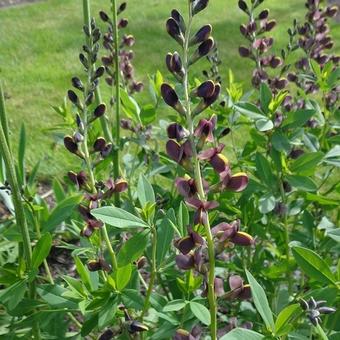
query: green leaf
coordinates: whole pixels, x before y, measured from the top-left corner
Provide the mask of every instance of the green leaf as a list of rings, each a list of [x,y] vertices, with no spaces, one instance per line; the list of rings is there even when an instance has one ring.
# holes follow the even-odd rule
[[[252,295],[256,308],[264,321],[268,330],[272,332],[273,332],[275,328],[273,316],[264,290],[262,287],[256,280],[248,270],[246,270],[246,272],[247,278],[251,288]]]
[[[46,233],[40,238],[38,242],[34,248],[32,256],[32,267],[36,269],[38,269],[41,264],[46,258],[50,252],[50,251],[52,244],[52,238],[50,233]]]
[[[303,110],[298,110],[294,112],[289,113],[287,118],[283,121],[282,128],[297,128],[302,126],[315,114],[315,110],[305,109],[301,109]]]
[[[281,336],[287,334],[283,331],[285,331],[286,327],[292,319],[292,318],[298,314],[298,312],[301,312],[301,308],[299,304],[293,304],[284,308],[279,314],[276,320],[275,325],[275,332],[276,336]]]
[[[120,95],[123,108],[124,111],[127,116],[135,122],[137,123],[141,123],[140,116],[140,108],[138,104],[135,100],[135,99],[130,96],[129,95],[124,89],[120,89]]]
[[[118,267],[115,273],[114,272],[114,277],[117,291],[121,291],[126,287],[130,280],[132,272],[132,266],[133,265],[129,264],[123,267]]]
[[[271,103],[272,99],[272,93],[269,87],[266,83],[262,82],[260,86],[260,99],[261,107],[262,111],[266,113],[267,115],[269,112],[269,104]]]
[[[42,299],[52,307],[55,308],[59,308],[78,309],[78,303],[64,297],[63,298],[63,294],[67,293],[69,291],[61,286],[57,285],[43,284],[45,285],[39,285],[37,288],[37,292]]]
[[[291,186],[304,191],[310,191],[312,192],[317,190],[317,186],[313,180],[308,177],[304,176],[294,175],[288,175],[287,174],[286,179]]]
[[[148,224],[139,218],[124,210],[123,209],[111,206],[102,207],[91,211],[92,215],[103,222],[108,224],[116,228],[140,228],[138,227],[145,228],[149,228]]]
[[[26,285],[26,279],[22,280],[21,280],[14,283],[10,286],[0,291],[0,304],[2,304],[7,305],[10,310],[13,310],[23,299],[25,295],[27,286]]]
[[[188,302],[184,300],[180,299],[175,300],[171,301],[163,308],[163,312],[167,312],[178,311],[184,308]]]
[[[278,131],[275,131],[273,135],[272,136],[272,144],[275,149],[280,152],[284,152],[287,153],[291,150],[291,146],[289,140],[285,135]]]
[[[66,195],[63,187],[59,181],[57,180],[59,179],[54,179],[52,185],[53,190],[55,198],[56,198],[57,203],[59,203],[63,201],[66,197]]]
[[[340,202],[339,201],[339,200],[330,199],[330,198],[315,194],[309,193],[307,193],[306,196],[306,200],[312,202],[316,202],[321,205],[328,206],[338,206]]]
[[[71,216],[73,212],[75,207],[81,202],[83,198],[82,195],[75,195],[77,196],[73,196],[66,198],[59,203],[52,211],[47,220],[43,224],[43,230],[46,231],[52,231],[63,222]]]
[[[186,204],[182,201],[181,202],[178,210],[177,217],[178,225],[180,233],[179,237],[180,236],[185,236],[187,228],[190,222],[189,217],[189,212]]]
[[[140,292],[133,289],[124,289],[121,295],[124,305],[128,308],[132,308],[136,310],[142,310],[144,306],[144,300],[143,295],[140,294]]]
[[[203,305],[199,303],[192,301],[190,301],[190,308],[192,312],[196,317],[198,319],[204,324],[208,326],[209,326],[211,322],[211,318],[209,310]]]
[[[145,125],[147,125],[153,122],[156,118],[156,111],[155,107],[151,104],[146,104],[148,105],[143,106],[140,114],[142,123]]]
[[[251,330],[246,329],[242,328],[235,328],[219,339],[222,340],[259,340],[264,339],[264,336],[258,333]]]
[[[103,329],[111,323],[115,316],[117,308],[117,299],[118,298],[114,297],[108,300],[102,307],[99,312],[98,317],[98,325],[99,329]]]
[[[340,145],[336,145],[325,155],[324,160],[324,162],[331,165],[336,165],[334,166],[340,167]]]
[[[274,128],[274,124],[273,123],[270,119],[266,118],[263,118],[256,120],[255,123],[256,128],[260,131],[263,132],[271,130]]]
[[[247,116],[252,119],[256,120],[261,119],[265,119],[267,118],[263,112],[255,105],[251,103],[244,102],[240,102],[234,105],[234,106],[236,110],[242,114]]]
[[[255,160],[256,166],[256,174],[259,179],[271,189],[272,189],[275,184],[276,186],[276,181],[274,175],[273,177],[273,172],[271,168],[270,164],[266,158],[261,154],[257,152]]]
[[[168,218],[164,218],[157,229],[157,242],[156,257],[157,267],[160,267],[166,255],[170,248],[173,241],[174,231],[172,227]]]
[[[137,196],[142,208],[146,207],[145,206],[148,202],[153,203],[155,203],[155,195],[152,186],[146,177],[142,174],[141,174],[139,178],[137,189]]]
[[[293,172],[298,174],[303,175],[309,176],[314,174],[316,166],[320,163],[324,156],[322,152],[313,152],[309,153],[306,153],[297,159],[291,164],[290,169]]]
[[[335,241],[339,243],[340,243],[340,228],[335,228],[332,230],[327,231],[327,236],[331,238]]]
[[[119,267],[123,267],[137,260],[143,253],[147,245],[149,236],[149,230],[144,230],[144,231],[136,234],[124,243],[119,252],[117,257],[118,265]]]
[[[270,193],[263,196],[259,199],[259,210],[262,214],[266,214],[274,210],[276,203],[275,197]]]
[[[311,250],[306,248],[300,247],[293,247],[292,250],[295,259],[298,264],[305,273],[312,278],[322,283],[327,284],[336,284],[336,280],[334,276],[326,262],[317,254]]]
[[[84,265],[80,259],[80,258],[76,256],[75,259],[76,268],[79,275],[82,281],[87,288],[88,289],[91,291],[93,290],[92,282],[91,281],[90,274],[88,270]]]

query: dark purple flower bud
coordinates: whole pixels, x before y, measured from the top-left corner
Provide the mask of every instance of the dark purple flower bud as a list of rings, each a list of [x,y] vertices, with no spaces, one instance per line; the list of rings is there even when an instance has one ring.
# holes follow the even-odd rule
[[[290,73],[287,75],[287,79],[291,82],[296,82],[297,80],[297,75],[294,73]]]
[[[334,17],[336,16],[338,11],[338,7],[337,6],[333,6],[331,7],[327,7],[326,10],[325,15],[329,17]]]
[[[214,140],[213,132],[215,128],[217,120],[217,116],[213,115],[209,120],[203,119],[200,120],[198,125],[194,132],[194,135],[204,141],[206,140],[209,142],[213,142]]]
[[[64,145],[66,149],[70,152],[74,154],[77,154],[78,150],[78,146],[77,144],[71,136],[65,136],[64,139]]]
[[[86,70],[87,69],[88,69],[89,66],[88,61],[84,54],[82,53],[79,54],[79,59],[81,63],[82,63]]]
[[[104,333],[102,333],[98,339],[99,340],[109,340],[113,339],[114,335],[114,333],[111,329],[107,329]]]
[[[178,97],[174,89],[169,85],[165,83],[163,83],[161,87],[161,90],[162,96],[166,104],[172,107],[178,112],[181,114],[185,115],[185,110]]]
[[[217,173],[221,173],[225,171],[229,166],[229,160],[221,153],[224,147],[224,144],[219,144],[219,146],[217,147],[208,149],[203,151],[199,153],[198,157],[200,160],[204,160],[208,161]]]
[[[99,14],[100,17],[103,22],[109,22],[110,20],[109,16],[103,11],[100,11]]]
[[[133,129],[132,128],[132,121],[127,119],[121,119],[120,125],[122,129],[129,130]]]
[[[195,15],[206,8],[209,2],[209,0],[195,0],[193,1],[192,2],[192,14]]]
[[[237,245],[244,246],[250,246],[254,244],[254,240],[252,236],[247,233],[238,231],[230,240],[231,242]]]
[[[213,104],[218,98],[220,93],[221,87],[221,85],[217,83],[215,85],[213,94],[209,97],[204,97],[201,101],[194,109],[192,113],[194,116],[197,115]],[[204,91],[202,89],[201,93],[202,95]]]
[[[179,142],[180,141],[187,136],[188,132],[179,124],[177,123],[172,123],[168,126],[167,131],[168,137],[171,139],[175,139]]]
[[[121,14],[127,7],[127,3],[125,2],[123,2],[119,7],[117,11],[117,15]]]
[[[138,270],[142,269],[145,265],[147,261],[146,262],[146,258],[147,257],[143,256],[141,258],[136,261],[136,265]]]
[[[276,26],[276,22],[275,20],[271,20],[267,22],[265,26],[265,31],[269,32],[270,31]]]
[[[201,58],[208,55],[212,50],[214,46],[214,41],[212,37],[209,38],[200,44],[198,48],[190,58],[189,62],[189,66],[193,64]]]
[[[181,161],[183,153],[181,146],[179,143],[171,139],[166,144],[166,149],[168,156],[178,163]]]
[[[77,77],[73,77],[72,80],[72,85],[77,89],[81,91],[84,91],[84,87],[82,81]],[[73,97],[73,93],[71,96]],[[71,98],[70,100],[72,101]]]
[[[326,307],[322,307],[318,308],[318,311],[322,314],[328,314],[335,313],[336,311],[336,309],[334,308],[328,307],[324,306]]]
[[[195,180],[191,178],[178,177],[175,181],[176,186],[179,193],[184,197],[191,197],[196,195],[197,193],[197,188],[195,182]]]
[[[129,333],[135,334],[134,333],[147,331],[150,329],[145,325],[136,320],[133,320],[129,326],[129,330],[128,328]]]
[[[187,331],[183,329],[178,329],[176,332],[175,336],[174,334],[173,340],[195,340],[197,339],[193,336]]]
[[[99,137],[99,139],[98,137],[94,143],[93,148],[95,152],[100,152],[104,150],[106,145],[106,142],[104,138],[103,137]]]
[[[250,12],[248,10],[248,8],[247,3],[243,0],[239,0],[238,5],[240,9],[246,13]]]
[[[73,90],[69,90],[68,93],[68,97],[71,102],[75,105],[78,105],[79,103],[79,99],[75,92]]]
[[[175,261],[179,269],[186,270],[193,269],[195,265],[195,263],[193,255],[186,255],[180,254],[176,256]]]
[[[269,14],[269,10],[268,9],[264,9],[266,10],[261,11],[258,17],[259,20],[264,20],[268,18]]]
[[[128,24],[128,19],[123,18],[119,20],[118,27],[120,29],[126,28]]]
[[[131,86],[130,88],[132,92],[138,92],[136,93],[142,92],[144,88],[144,84],[141,82],[136,82],[134,81]]]
[[[129,47],[133,46],[135,42],[135,38],[131,35],[124,35],[122,41],[123,44]]]
[[[98,271],[102,269],[101,266],[100,262],[95,260],[92,260],[88,262],[87,265],[88,270],[92,272]]]
[[[106,158],[109,154],[110,156],[111,150],[112,152],[113,147],[112,143],[108,143],[105,147],[100,153],[103,158]]]
[[[126,180],[122,178],[119,178],[114,181],[111,179],[110,179],[106,182],[105,186],[107,189],[107,190],[104,196],[106,197],[110,197],[115,193],[120,193],[126,191],[128,187],[128,184]]]
[[[243,46],[240,46],[239,48],[239,52],[240,56],[245,58],[250,56],[251,55],[251,51],[247,48]]]
[[[78,130],[75,134],[74,132],[73,138],[74,142],[78,144],[79,143],[83,141],[84,139],[84,137]]]
[[[219,206],[218,202],[214,201],[208,201],[204,202],[198,199],[198,198],[193,197],[191,198],[187,198],[186,201],[187,205],[192,208],[196,209],[194,216],[194,221],[195,225],[199,224],[204,225],[206,225],[207,221],[207,211],[210,210],[214,209]]]
[[[183,35],[185,33],[186,29],[186,27],[185,22],[181,14],[175,9],[174,8],[171,12],[171,16],[178,24]]]
[[[246,25],[242,24],[240,27],[240,31],[243,36],[246,37],[248,36],[248,31]]]
[[[229,284],[231,291],[224,296],[227,298],[234,299],[239,298],[243,300],[249,299],[251,297],[251,293],[250,286],[248,285],[244,285],[241,277],[237,275],[231,275],[229,279]]]
[[[182,46],[183,46],[184,40],[184,38],[179,25],[177,21],[173,18],[172,17],[168,19],[166,23],[166,29],[169,35],[175,40]]]
[[[220,173],[220,178],[222,183],[222,187],[223,189],[227,189],[236,192],[240,192],[244,190],[247,186],[249,182],[249,179],[246,173],[241,172],[234,175],[230,176],[230,172],[228,168],[224,172]]]
[[[301,149],[294,149],[290,152],[289,157],[293,159],[297,159],[298,158],[304,154],[304,151]]]
[[[252,34],[256,32],[257,28],[256,22],[254,21],[250,21],[252,22],[249,22],[247,26],[247,30],[248,34]]]
[[[270,61],[270,63],[269,63],[272,68],[277,68],[277,67],[282,65],[282,61],[281,58],[273,56]]]
[[[281,125],[283,121],[283,117],[284,118],[282,113],[281,112],[277,112],[275,113],[274,126],[277,127],[281,126]]]
[[[212,80],[208,80],[199,85],[191,94],[197,96],[201,98],[207,98],[212,97],[215,91],[215,84]]]
[[[106,106],[103,102],[102,104],[99,104],[94,111],[94,115],[97,119],[98,118],[104,115],[106,111]]]
[[[212,27],[209,23],[208,25],[203,26],[191,39],[189,43],[190,46],[203,42],[209,38],[212,32]]]

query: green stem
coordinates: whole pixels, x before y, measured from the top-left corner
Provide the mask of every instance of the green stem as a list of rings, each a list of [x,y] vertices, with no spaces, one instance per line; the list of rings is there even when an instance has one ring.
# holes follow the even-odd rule
[[[157,232],[155,226],[153,226],[152,229],[152,250],[151,269],[151,273],[148,288],[145,299],[144,306],[141,316],[141,322],[143,322],[143,319],[149,308],[150,303],[150,299],[154,284],[156,276],[157,276],[156,257],[157,245]]]
[[[114,271],[118,268],[116,256],[111,244],[106,227],[107,226],[103,225],[102,230],[102,234],[106,245],[110,255],[112,264],[112,267]]]
[[[190,33],[192,22],[191,2],[189,0],[189,20],[187,29],[185,34],[184,51],[184,74],[183,81],[184,93],[186,108],[186,118],[190,135],[189,136],[193,152],[194,171],[195,183],[197,187],[198,195],[201,200],[205,201],[206,197],[204,191],[200,163],[197,156],[196,146],[194,140],[194,129],[189,96],[189,88],[188,73],[189,63],[188,56]],[[210,227],[209,216],[205,225],[205,229],[208,248],[209,262],[208,285],[208,299],[209,303],[211,320],[210,330],[211,340],[217,340],[217,307],[214,287],[215,275],[215,252],[213,240]]]
[[[328,340],[328,338],[321,326],[318,323],[317,326],[314,327],[315,330],[320,337],[320,339],[324,340]]]
[[[114,47],[115,53],[114,57],[115,67],[115,79],[114,83],[115,89],[115,103],[116,107],[115,118],[114,134],[115,138],[115,146],[113,163],[113,167],[114,177],[117,178],[120,176],[119,164],[120,158],[119,160],[120,142],[120,78],[119,51],[119,38],[118,29],[117,6],[117,0],[112,0],[113,29],[114,37]],[[119,207],[120,203],[119,193],[115,193],[115,205]]]
[[[0,142],[0,151],[5,164],[7,179],[11,188],[13,204],[15,212],[16,222],[22,236],[24,253],[26,266],[26,271],[30,271],[32,260],[32,253],[31,242],[23,205],[20,188],[18,183],[13,160],[9,146],[6,139],[5,129],[8,133],[8,126],[3,127],[3,121],[6,125],[7,119],[4,103],[2,101],[1,107]],[[38,321],[34,321],[32,329],[34,339],[40,339],[39,325]],[[30,298],[35,299],[35,282],[30,282],[29,291]],[[0,91],[2,94],[1,84],[0,86]]]
[[[289,233],[288,219],[287,212],[288,207],[287,206],[287,202],[286,195],[284,189],[282,175],[278,174],[280,192],[281,196],[281,200],[284,206],[285,212],[284,210],[283,223],[284,227],[285,247],[286,253],[287,269],[287,273],[286,271],[288,286],[288,292],[290,296],[292,293],[292,285],[291,272],[289,268],[290,258],[290,251],[289,244],[290,240]]]
[[[89,28],[89,32],[91,32],[91,15],[90,4],[90,0],[83,0],[83,9],[84,25]],[[112,141],[112,138],[108,124],[107,119],[104,114],[100,119],[101,124],[103,131],[105,139]],[[102,101],[99,86],[97,86],[95,90],[96,105],[99,105]],[[91,39],[87,37],[87,43],[89,43]],[[95,65],[93,65],[92,68],[93,72],[95,69]]]
[[[1,81],[0,82],[0,122],[2,126],[4,133],[6,142],[9,148],[10,148],[9,139],[9,130],[7,117],[6,113],[5,102],[4,94]]]

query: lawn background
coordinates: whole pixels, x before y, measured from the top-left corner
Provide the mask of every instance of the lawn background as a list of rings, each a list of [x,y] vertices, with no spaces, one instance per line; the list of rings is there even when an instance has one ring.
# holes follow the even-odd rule
[[[82,32],[82,0],[48,0],[42,2],[7,8],[0,10],[0,78],[4,84],[12,136],[16,142],[22,122],[26,124],[28,147],[27,161],[29,168],[38,160],[43,160],[40,174],[63,177],[66,166],[72,161],[62,146],[53,146],[53,137],[44,130],[62,121],[55,113],[50,106],[61,104],[68,88],[70,88],[71,76],[83,74],[77,58],[84,38]],[[133,48],[136,55],[135,66],[138,79],[147,81],[147,75],[153,73],[158,69],[168,77],[164,64],[164,57],[168,51],[173,51],[179,47],[167,36],[164,26],[172,7],[185,11],[184,0],[128,0],[128,8],[124,14],[130,21],[126,32],[134,34],[136,38],[136,44]],[[251,61],[238,57],[238,46],[244,42],[239,32],[239,25],[247,20],[237,7],[237,0],[212,0],[208,9],[197,16],[195,28],[207,23],[213,24],[214,37],[217,41],[222,61],[221,70],[225,81],[229,67],[233,70],[237,80],[243,81],[248,88],[252,66]],[[277,19],[278,25],[273,34],[276,42],[275,48],[278,52],[287,42],[287,30],[294,18],[302,21],[305,11],[304,6],[305,0],[267,0],[263,8],[268,7],[271,11],[271,18]],[[92,15],[98,18],[98,10],[103,9],[108,10],[109,0],[92,0]],[[339,25],[332,21],[334,41],[339,41],[340,37]],[[147,88],[139,99],[146,102],[148,94]]]

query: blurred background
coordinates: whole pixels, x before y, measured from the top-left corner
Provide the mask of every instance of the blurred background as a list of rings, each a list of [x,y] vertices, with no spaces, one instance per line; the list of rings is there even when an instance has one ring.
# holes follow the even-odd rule
[[[22,122],[26,124],[28,149],[27,160],[29,167],[43,159],[41,173],[59,176],[63,176],[66,163],[70,162],[63,147],[55,141],[49,129],[63,120],[51,108],[62,104],[67,91],[70,87],[71,76],[82,75],[82,69],[78,57],[84,38],[82,31],[83,19],[81,0],[0,0],[0,78],[4,85],[6,100],[13,140],[17,140]],[[147,102],[149,97],[147,77],[160,69],[165,78],[170,78],[164,63],[166,52],[178,50],[178,46],[165,32],[165,22],[172,8],[186,12],[185,0],[127,0],[128,6],[123,16],[129,19],[129,24],[125,31],[134,35],[136,39],[134,64],[137,79],[145,82],[145,90],[136,96],[139,102]],[[236,80],[244,83],[245,88],[249,88],[252,69],[251,60],[239,58],[238,46],[245,43],[239,31],[239,26],[247,20],[246,16],[238,9],[237,0],[212,0],[207,11],[202,12],[196,20],[195,29],[207,23],[213,24],[213,36],[217,42],[222,63],[220,69],[225,87],[229,68],[233,70]],[[302,22],[305,14],[305,0],[267,0],[260,8],[270,8],[270,17],[277,20],[277,27],[272,31],[275,42],[275,50],[280,51],[288,42],[287,29],[292,26],[293,17]],[[98,20],[98,10],[109,11],[110,0],[94,0],[92,4],[92,16]],[[332,34],[335,41],[335,50],[339,52],[340,30],[336,20],[331,20]],[[157,113],[162,117],[162,112]]]

